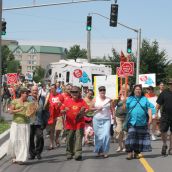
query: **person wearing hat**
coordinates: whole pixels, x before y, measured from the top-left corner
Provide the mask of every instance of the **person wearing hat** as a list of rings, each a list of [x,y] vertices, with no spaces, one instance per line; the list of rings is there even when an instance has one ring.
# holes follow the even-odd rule
[[[114,109],[112,106],[112,100],[108,97],[106,95],[106,90],[105,86],[101,86],[98,88],[99,94],[95,97],[94,104],[91,110],[95,110],[93,120],[93,125],[95,136],[95,143],[94,152],[97,153],[96,157],[104,156],[102,157],[107,158],[110,147],[110,134],[111,120],[111,116],[113,116],[114,110]]]
[[[162,107],[162,111],[160,121],[160,125],[161,135],[163,143],[163,144],[161,152],[162,155],[166,155],[166,153],[167,149],[168,149],[168,153],[170,155],[172,155],[172,104],[171,106],[172,98],[172,77],[167,83],[168,87],[169,88],[165,90],[158,96],[156,108],[156,114],[158,117],[158,113],[161,107]],[[170,141],[169,150],[167,144],[167,133],[169,129],[170,127]]]
[[[88,110],[88,106],[85,101],[81,98],[81,90],[79,87],[75,86],[73,86],[70,92],[72,97],[69,99],[65,100],[61,107],[61,113],[66,116],[65,124],[66,136],[66,151],[67,159],[69,160],[73,158],[74,155],[75,159],[75,160],[79,161],[82,160],[82,141],[84,134],[84,129],[85,125],[84,116],[87,110]]]

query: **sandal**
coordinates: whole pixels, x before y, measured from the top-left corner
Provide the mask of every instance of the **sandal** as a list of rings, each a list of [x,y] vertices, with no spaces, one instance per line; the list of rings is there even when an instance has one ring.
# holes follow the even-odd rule
[[[129,153],[127,157],[125,158],[128,160],[132,160],[133,156],[132,158],[132,153]]]
[[[135,153],[134,154],[133,158],[136,159],[140,159],[140,158],[139,154]]]
[[[55,148],[53,146],[49,146],[48,149],[49,150],[53,150]]]
[[[168,147],[165,145],[161,147],[163,148],[162,149],[161,153],[164,157],[166,155],[166,151]]]

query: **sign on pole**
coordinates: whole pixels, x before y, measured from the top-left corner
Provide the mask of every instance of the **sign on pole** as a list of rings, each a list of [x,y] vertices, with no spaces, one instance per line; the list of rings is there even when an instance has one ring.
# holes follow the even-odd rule
[[[156,87],[156,78],[155,74],[143,74],[139,75],[139,84],[142,84],[142,87],[147,87],[151,86]]]
[[[134,62],[121,62],[120,65],[121,70],[121,74],[125,76],[133,76],[134,74]]]
[[[119,76],[117,77],[121,77],[124,78],[125,76],[122,72],[120,67],[117,67],[116,70],[116,74]]]
[[[99,88],[101,86],[105,86],[106,90],[106,96],[112,99],[114,99],[118,97],[118,76],[116,75],[108,75],[106,76],[95,76],[94,79],[94,90],[95,96],[99,95],[98,87]]]
[[[7,83],[8,85],[17,84],[18,80],[18,76],[17,73],[8,73],[7,76]]]
[[[26,80],[33,80],[33,73],[31,72],[26,72],[25,77]]]

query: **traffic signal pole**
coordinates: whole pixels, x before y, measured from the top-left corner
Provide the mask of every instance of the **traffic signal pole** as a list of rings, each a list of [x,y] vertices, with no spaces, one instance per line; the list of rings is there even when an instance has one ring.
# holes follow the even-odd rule
[[[140,83],[139,82],[140,65],[140,56],[141,42],[141,29],[135,29],[133,28],[118,22],[117,22],[120,26],[124,27],[137,33],[137,50],[136,59],[137,57],[136,62],[136,84]],[[102,17],[109,20],[111,19],[98,13],[92,12],[88,13],[90,14],[94,14]]]
[[[91,61],[91,31],[89,31],[91,30],[87,31],[87,53],[88,63],[92,62]]]
[[[0,0],[0,116],[1,118],[2,107],[1,109],[2,102],[1,104],[2,100],[1,102],[2,98],[2,95],[1,97],[2,94],[1,95],[2,92],[2,48],[1,50],[2,45],[1,40],[2,36],[1,38],[2,28],[2,0]]]

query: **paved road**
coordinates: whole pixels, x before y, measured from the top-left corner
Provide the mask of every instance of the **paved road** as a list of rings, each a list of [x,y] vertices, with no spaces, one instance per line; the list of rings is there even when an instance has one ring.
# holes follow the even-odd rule
[[[44,151],[42,155],[42,160],[38,160],[28,161],[26,165],[22,165],[12,164],[8,157],[4,157],[0,162],[0,172],[50,172],[48,171],[55,172],[69,172],[67,171],[74,172],[146,172],[144,171],[153,172],[172,172],[172,156],[163,157],[160,155],[161,147],[161,141],[156,141],[152,142],[153,152],[144,154],[144,157],[139,160],[133,160],[129,161],[125,159],[126,155],[125,153],[116,153],[114,149],[118,146],[116,144],[111,144],[111,148],[109,158],[105,159],[101,158],[96,158],[93,152],[93,147],[84,146],[83,151],[83,161],[78,162],[74,160],[66,160],[65,151],[65,145],[63,145],[59,148],[49,151],[47,149],[47,138],[46,143]]]

